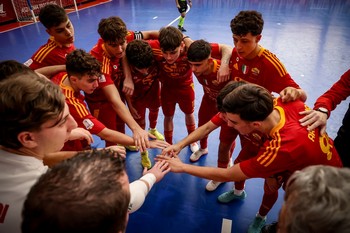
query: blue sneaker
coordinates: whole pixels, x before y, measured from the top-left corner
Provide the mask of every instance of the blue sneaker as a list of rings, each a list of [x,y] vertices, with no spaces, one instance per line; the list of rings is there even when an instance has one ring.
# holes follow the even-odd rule
[[[241,195],[236,195],[234,194],[234,190],[230,190],[230,191],[224,193],[219,196],[218,197],[218,201],[222,203],[228,203],[234,200],[243,200],[245,199],[247,195],[245,191],[243,191]]]
[[[248,229],[248,233],[260,233],[262,229],[265,225],[266,223],[266,218],[264,219],[260,217],[255,217],[254,221],[250,224]]]

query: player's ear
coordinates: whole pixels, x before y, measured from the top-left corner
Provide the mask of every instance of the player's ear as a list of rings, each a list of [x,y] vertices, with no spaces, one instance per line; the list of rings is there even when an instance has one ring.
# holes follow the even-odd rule
[[[257,43],[261,40],[262,36],[261,34],[259,35],[257,35],[256,38],[256,43]]]

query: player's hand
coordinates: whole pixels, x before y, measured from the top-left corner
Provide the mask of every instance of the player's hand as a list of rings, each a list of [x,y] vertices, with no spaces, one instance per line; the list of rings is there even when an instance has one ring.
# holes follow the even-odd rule
[[[150,147],[149,137],[150,135],[148,132],[139,127],[137,129],[133,130],[133,136],[134,142],[136,147],[142,152],[146,151],[146,149]]]
[[[134,84],[132,80],[133,79],[125,79],[123,85],[123,90],[122,90],[124,94],[131,96],[133,95],[134,89]]]
[[[116,145],[112,146],[106,147],[106,149],[109,149],[114,151],[121,155],[121,157],[126,158],[126,150],[124,146],[119,146]]]
[[[284,89],[279,93],[281,98],[282,102],[288,102],[295,101],[295,100],[300,98],[301,96],[300,90],[293,87],[287,87]]]
[[[163,149],[161,153],[163,155],[178,155],[182,148],[176,144],[172,144],[174,145],[171,145]]]
[[[165,161],[169,164],[171,171],[177,173],[184,172],[184,168],[185,164],[181,161],[177,155],[172,156],[160,155],[156,155],[158,156],[154,159],[157,161]]]
[[[154,174],[156,178],[156,182],[160,181],[170,170],[169,164],[165,161],[159,161],[154,164],[154,166],[149,170],[146,169],[148,168],[144,168],[143,173],[143,175],[150,173]]]
[[[326,132],[327,116],[328,118],[327,114],[314,110],[307,110],[305,111],[299,112],[300,115],[305,115],[304,117],[299,120],[300,124],[303,126],[307,126],[307,130],[309,131],[313,130],[318,127],[320,127],[320,134],[322,135]]]
[[[167,142],[162,140],[151,140],[149,141],[150,147],[151,148],[156,148],[163,149],[171,145]]]
[[[228,81],[230,78],[230,70],[228,64],[221,64],[221,65],[217,73],[217,81],[220,83]]]
[[[93,143],[93,137],[89,131],[83,128],[79,127],[72,130],[70,136],[69,135],[69,140],[86,140],[89,145],[92,143]]]

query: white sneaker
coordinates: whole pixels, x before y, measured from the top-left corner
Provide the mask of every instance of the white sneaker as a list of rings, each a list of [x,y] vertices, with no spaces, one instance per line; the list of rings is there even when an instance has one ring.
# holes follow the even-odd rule
[[[216,190],[219,185],[223,183],[221,182],[219,182],[211,180],[207,183],[206,188],[207,191],[212,191]]]
[[[190,148],[193,153],[199,150],[199,147],[197,142],[192,143],[190,144]]]
[[[191,154],[190,159],[191,162],[195,162],[199,160],[201,157],[203,155],[208,153],[208,150],[206,149],[200,149]]]

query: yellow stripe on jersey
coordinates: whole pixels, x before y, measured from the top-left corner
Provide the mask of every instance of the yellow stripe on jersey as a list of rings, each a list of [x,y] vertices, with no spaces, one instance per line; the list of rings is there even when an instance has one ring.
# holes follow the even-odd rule
[[[102,63],[102,65],[101,70],[103,74],[110,74],[110,59],[105,56],[103,56]]]
[[[79,117],[83,118],[88,115],[89,115],[89,112],[83,103],[82,103],[76,98],[73,98],[69,99],[70,104],[72,104],[76,110],[79,115]]]
[[[281,146],[281,137],[279,132],[281,128],[285,125],[285,114],[284,109],[278,106],[274,107],[279,111],[281,118],[280,122],[272,129],[270,135],[273,139],[274,140],[271,140],[268,147],[266,147],[266,151],[261,155],[259,157],[257,160],[262,165],[266,167],[270,165],[274,160],[276,157]],[[276,103],[277,98],[273,101]]]
[[[266,50],[264,50],[263,54],[266,58],[266,59],[270,61],[270,62],[276,69],[281,77],[282,77],[287,74],[287,72],[284,66],[275,55],[274,55],[270,52]]]
[[[39,50],[36,55],[35,55],[33,60],[37,61],[37,62],[41,63],[50,52],[57,47],[57,45],[55,41],[51,41]]]

